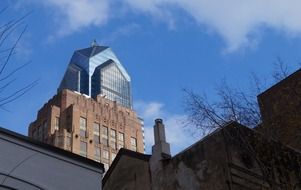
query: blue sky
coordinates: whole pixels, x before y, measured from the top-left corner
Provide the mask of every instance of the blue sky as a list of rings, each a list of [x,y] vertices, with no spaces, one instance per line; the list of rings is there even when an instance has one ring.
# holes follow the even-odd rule
[[[0,23],[5,23],[8,19],[22,16],[27,13],[33,11],[24,22],[29,26],[18,46],[17,52],[11,63],[11,67],[30,61],[30,65],[18,73],[16,82],[12,86],[16,89],[34,80],[39,79],[39,84],[23,97],[5,107],[8,111],[0,110],[0,126],[26,135],[28,124],[35,119],[37,111],[42,107],[44,103],[54,95],[74,50],[88,47],[94,38],[99,44],[110,46],[119,58],[131,76],[132,80],[134,107],[145,120],[146,126],[147,151],[152,144],[152,130],[153,120],[158,117],[163,118],[167,127],[167,138],[171,145],[174,154],[199,139],[182,128],[181,121],[186,117],[183,106],[184,96],[182,88],[192,89],[200,93],[206,92],[210,98],[215,99],[214,89],[224,78],[232,87],[247,88],[251,73],[255,73],[264,80],[271,81],[270,77],[274,68],[273,64],[279,56],[289,67],[291,71],[296,70],[301,62],[301,13],[299,9],[301,3],[297,0],[278,0],[270,1],[254,0],[250,1],[230,0],[128,0],[121,1],[109,0],[2,0],[0,8],[8,6],[8,10],[0,16]]]

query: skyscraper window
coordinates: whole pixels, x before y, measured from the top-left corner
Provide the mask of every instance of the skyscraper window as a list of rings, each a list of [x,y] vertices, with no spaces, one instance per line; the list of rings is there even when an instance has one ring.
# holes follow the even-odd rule
[[[104,96],[112,101],[115,101],[119,104],[128,108],[132,108],[131,89],[130,83],[131,81],[130,77],[116,56],[110,48],[105,46],[100,46],[95,44],[91,47],[75,51],[73,55],[63,78],[59,87],[59,90],[68,89],[82,93],[95,98],[98,94]]]
[[[111,143],[110,141],[110,146],[114,149],[116,149],[117,148],[116,143],[116,130],[112,129],[111,130],[110,135],[110,139]]]
[[[107,164],[109,161],[109,151],[105,150],[103,150],[103,159]]]
[[[102,128],[102,143],[104,146],[108,146],[108,128],[104,126]]]
[[[99,144],[100,142],[100,125],[98,123],[94,123],[93,126],[93,135],[94,143]]]
[[[123,148],[124,148],[124,133],[119,132],[118,135],[118,149]]]
[[[109,47],[101,46],[94,43],[91,47],[75,51],[68,65],[63,78],[58,89],[58,93],[54,96],[40,109],[39,113],[52,113],[50,114],[37,114],[37,119],[31,123],[28,131],[30,137],[45,142],[86,157],[93,160],[101,161],[107,170],[114,159],[117,153],[120,148],[125,148],[143,152],[143,130],[141,127],[141,120],[137,117],[137,113],[132,109],[131,79],[126,71],[114,53]]]
[[[59,117],[55,117],[55,121],[54,128],[55,130],[59,130]]]
[[[80,141],[80,155],[84,157],[87,157],[87,143],[83,141]]]
[[[86,137],[87,125],[86,118],[80,117],[80,137],[86,138],[84,137]]]
[[[100,158],[101,160],[100,156],[101,158],[100,153],[100,148],[99,148],[95,146],[94,149],[95,153],[94,151],[95,160],[99,162],[100,162]]]
[[[137,151],[137,142],[136,138],[132,137],[131,138],[131,150],[136,151]]]

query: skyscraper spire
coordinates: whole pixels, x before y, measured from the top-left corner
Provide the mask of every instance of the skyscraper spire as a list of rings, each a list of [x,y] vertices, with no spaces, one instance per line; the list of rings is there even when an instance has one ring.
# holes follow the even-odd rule
[[[92,47],[98,46],[98,44],[96,40],[97,39],[94,39],[91,44],[91,48]]]
[[[131,80],[129,75],[116,56],[113,51],[109,47],[105,46],[99,46],[95,39],[90,47],[82,49],[75,51],[71,59],[62,81],[60,85],[58,90],[67,89],[79,92],[87,95],[91,97],[96,98],[98,94],[106,95],[106,98],[128,108],[132,108],[131,91]]]

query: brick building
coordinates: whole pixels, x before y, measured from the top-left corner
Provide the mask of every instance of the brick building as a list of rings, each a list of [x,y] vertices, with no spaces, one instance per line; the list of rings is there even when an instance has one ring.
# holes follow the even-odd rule
[[[36,120],[30,124],[28,132],[29,136],[33,138],[64,149],[83,156],[103,163],[106,170],[114,159],[119,149],[124,148],[143,153],[144,149],[143,122],[137,115],[132,108],[132,103],[130,85],[130,78],[125,70],[109,47],[99,46],[94,43],[91,47],[75,51],[68,66],[57,93],[39,110]]]

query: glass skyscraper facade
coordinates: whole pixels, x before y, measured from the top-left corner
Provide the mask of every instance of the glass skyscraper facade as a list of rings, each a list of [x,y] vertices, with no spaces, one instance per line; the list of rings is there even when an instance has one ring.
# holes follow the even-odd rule
[[[68,66],[62,81],[60,85],[58,90],[68,89],[82,93],[92,97],[95,97],[100,94],[110,100],[115,101],[119,104],[128,108],[132,108],[131,87],[131,81],[130,77],[127,72],[111,49],[111,48],[104,46],[100,46],[94,43],[91,47],[75,51]]]

